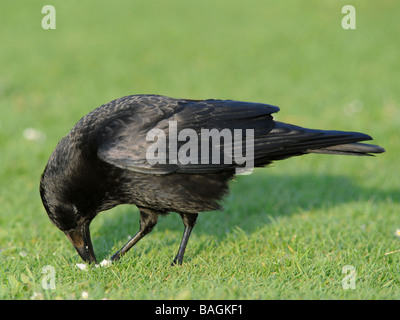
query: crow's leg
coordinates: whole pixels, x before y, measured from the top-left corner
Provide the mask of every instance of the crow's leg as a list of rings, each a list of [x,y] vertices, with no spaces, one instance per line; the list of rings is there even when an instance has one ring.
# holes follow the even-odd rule
[[[198,214],[180,214],[185,227],[184,231],[180,245],[178,252],[171,265],[173,266],[177,264],[181,265],[183,260],[183,258],[188,241],[192,230],[196,222],[197,216],[198,218]]]
[[[142,238],[150,232],[152,231],[153,227],[157,224],[158,218],[158,212],[145,208],[139,208],[140,212],[140,230],[116,253],[112,256],[111,261],[117,261],[131,248]]]

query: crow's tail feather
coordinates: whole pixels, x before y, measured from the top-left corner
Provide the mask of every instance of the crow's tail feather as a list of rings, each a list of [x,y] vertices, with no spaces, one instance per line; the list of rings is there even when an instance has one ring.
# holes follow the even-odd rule
[[[324,148],[311,150],[307,150],[308,153],[335,154],[342,155],[367,156],[371,156],[375,153],[381,153],[385,151],[382,147],[375,145],[360,143],[350,143],[348,144],[336,145]]]
[[[356,132],[351,132],[327,130],[321,130],[309,129],[280,122],[276,122],[275,126],[261,142],[259,148],[256,143],[256,153],[259,157],[256,160],[256,165],[262,165],[272,161],[285,159],[294,156],[311,153],[328,154],[349,155],[366,156],[375,153],[381,153],[385,151],[382,147],[358,142],[373,139],[369,135]],[[263,151],[268,149],[268,152]]]

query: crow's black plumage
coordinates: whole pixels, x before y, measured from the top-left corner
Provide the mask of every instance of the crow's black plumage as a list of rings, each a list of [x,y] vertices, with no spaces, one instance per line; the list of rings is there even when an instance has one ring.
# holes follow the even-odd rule
[[[199,212],[220,209],[219,201],[228,191],[228,183],[235,174],[235,170],[244,164],[236,161],[211,161],[211,151],[206,155],[195,154],[190,163],[183,163],[167,152],[179,148],[186,143],[186,139],[178,139],[174,148],[170,143],[171,123],[175,123],[179,129],[188,128],[200,136],[204,129],[215,129],[221,132],[226,129],[243,133],[243,146],[247,129],[253,132],[253,159],[255,167],[265,166],[273,161],[309,153],[343,154],[348,155],[366,155],[385,151],[380,147],[356,142],[373,139],[363,133],[305,129],[297,126],[274,121],[271,115],[280,109],[272,105],[226,100],[187,100],[155,95],[134,95],[117,99],[99,107],[81,119],[59,143],[51,155],[40,181],[40,193],[45,208],[52,222],[65,233],[83,259],[88,262],[96,262],[88,225],[98,213],[121,204],[134,204],[140,209],[140,231],[111,258],[117,260],[154,227],[160,214],[176,212],[181,215],[185,228],[180,247],[172,264],[181,264],[189,237]],[[166,138],[165,162],[151,163],[146,155],[149,148],[157,139],[148,141],[147,134],[153,129],[165,132]],[[222,144],[216,146],[222,159],[225,151]],[[162,156],[161,148],[155,155]]]

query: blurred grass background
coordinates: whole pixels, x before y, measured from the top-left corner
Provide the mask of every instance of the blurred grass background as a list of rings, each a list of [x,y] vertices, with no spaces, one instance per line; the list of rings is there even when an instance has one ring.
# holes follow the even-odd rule
[[[135,1],[21,1],[0,2],[0,299],[60,298],[79,299],[83,291],[88,292],[90,299],[272,299],[400,299],[399,253],[384,254],[400,249],[400,241],[393,233],[400,227],[399,214],[400,90],[400,28],[398,16],[400,5],[396,0],[347,2],[334,0],[280,1]],[[100,105],[121,96],[142,93],[151,93],[191,99],[213,98],[263,102],[280,106],[279,120],[307,127],[366,132],[388,151],[374,158],[311,155],[279,162],[248,177],[239,177],[225,201],[225,211],[202,214],[189,244],[184,266],[170,269],[169,264],[177,250],[183,228],[176,214],[169,215],[117,265],[81,272],[74,266],[80,260],[64,235],[51,224],[42,206],[38,191],[39,179],[51,152],[57,143],[83,115]],[[109,258],[138,228],[138,213],[135,207],[121,206],[99,216],[90,226],[98,259]],[[342,6],[352,3],[356,9],[356,30],[344,30],[341,26]],[[52,4],[56,10],[56,30],[45,30],[41,28],[42,6]],[[356,290],[342,290],[342,267],[353,264],[357,272]],[[45,290],[41,287],[42,267],[50,264],[56,269],[56,290]]]

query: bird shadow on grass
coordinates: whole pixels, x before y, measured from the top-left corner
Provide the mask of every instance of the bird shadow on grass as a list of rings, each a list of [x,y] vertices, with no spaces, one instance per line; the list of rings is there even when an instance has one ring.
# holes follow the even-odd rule
[[[283,216],[289,216],[309,210],[329,209],[344,203],[371,201],[376,204],[387,201],[400,202],[400,190],[394,189],[381,189],[364,187],[359,185],[348,177],[342,176],[304,174],[296,175],[270,175],[261,172],[248,176],[241,176],[231,183],[230,194],[222,200],[222,210],[201,213],[193,232],[198,235],[208,235],[218,242],[224,239],[239,228],[249,234],[261,226],[270,223],[273,219]],[[135,206],[122,206],[115,217],[112,212],[102,214],[102,221],[97,223],[96,233],[92,234],[93,240],[101,256],[109,256],[113,246],[125,243],[128,239],[128,235],[133,235],[139,230],[139,212]],[[183,230],[183,225],[179,216],[175,212],[161,218],[152,233],[163,232],[164,244],[178,247]],[[151,236],[151,234],[140,241],[137,246]]]

